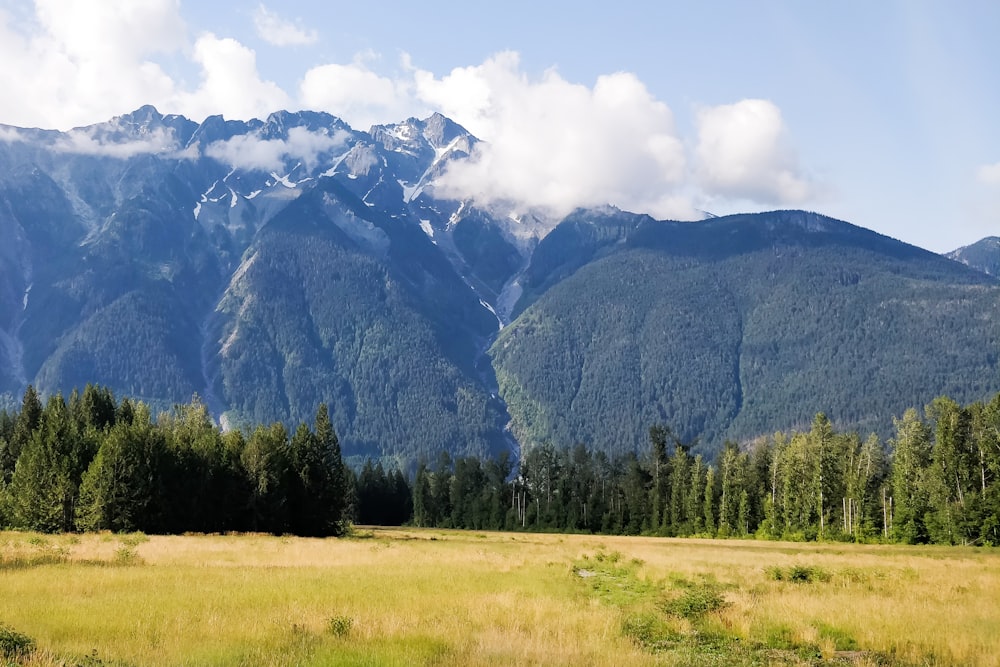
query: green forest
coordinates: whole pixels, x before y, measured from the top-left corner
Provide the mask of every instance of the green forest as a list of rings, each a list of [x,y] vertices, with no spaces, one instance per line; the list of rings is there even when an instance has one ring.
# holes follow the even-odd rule
[[[989,545],[1000,544],[1000,398],[964,405],[942,396],[920,410],[912,408],[896,419],[890,439],[837,431],[826,415],[817,413],[808,432],[776,433],[742,447],[728,441],[715,461],[706,460],[664,425],[650,426],[646,451],[614,456],[582,444],[567,449],[542,444],[525,451],[519,463],[507,452],[493,459],[440,455],[434,463],[422,462],[408,474],[369,460],[358,471],[345,466],[326,404],[319,405],[313,425],[302,423],[290,434],[282,423],[222,432],[199,399],[154,417],[143,402],[115,398],[110,390],[90,385],[66,399],[57,394],[42,402],[32,386],[25,392],[20,410],[0,413],[0,527],[50,532],[103,530],[160,533],[245,531],[322,536],[344,534],[352,523],[477,529],[809,540],[832,540]]]

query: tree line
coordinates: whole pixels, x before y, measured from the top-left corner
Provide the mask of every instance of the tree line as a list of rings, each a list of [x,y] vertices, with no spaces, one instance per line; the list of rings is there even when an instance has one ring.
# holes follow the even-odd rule
[[[885,444],[874,434],[862,440],[857,433],[836,431],[825,414],[817,414],[808,431],[775,434],[744,447],[728,442],[715,462],[708,462],[663,426],[650,427],[648,451],[613,457],[579,444],[568,449],[539,444],[524,453],[517,472],[507,454],[489,461],[443,456],[432,466],[419,465],[413,483],[413,521],[414,525],[476,529],[560,531],[673,536],[752,536],[774,539],[811,540],[891,541],[909,543],[1000,544],[1000,394],[990,402],[962,406],[947,397],[937,398],[921,412],[911,408],[894,421],[894,434]]]
[[[647,451],[613,456],[581,444],[566,449],[544,444],[528,448],[516,462],[508,451],[490,460],[441,453],[435,463],[420,462],[410,476],[369,460],[356,472],[344,464],[326,404],[320,405],[312,425],[300,424],[290,436],[283,423],[222,432],[198,399],[153,418],[149,406],[126,398],[116,402],[110,390],[89,385],[66,400],[58,393],[42,404],[33,387],[27,387],[19,412],[0,412],[0,526],[45,531],[103,530],[159,533],[253,531],[319,536],[344,534],[350,523],[464,528],[723,537],[738,536],[801,540],[895,541],[909,543],[1000,544],[1000,393],[992,401],[963,406],[944,396],[895,420],[890,440],[837,431],[825,414],[817,414],[808,431],[774,434],[743,447],[727,442],[716,461],[708,461],[662,425],[650,427]]]
[[[236,430],[222,432],[212,420],[205,405],[196,398],[154,418],[148,405],[125,398],[117,402],[109,389],[88,385],[83,392],[74,391],[67,402],[60,393],[48,398],[44,405],[33,387],[27,387],[19,412],[0,412],[0,526],[46,532],[103,530],[160,533],[254,531],[319,536],[342,534],[357,512],[366,510],[358,501],[371,497],[342,461],[340,446],[325,403],[318,408],[313,425],[300,424],[290,435],[283,424],[260,425],[246,433]],[[388,484],[385,476],[370,483]]]

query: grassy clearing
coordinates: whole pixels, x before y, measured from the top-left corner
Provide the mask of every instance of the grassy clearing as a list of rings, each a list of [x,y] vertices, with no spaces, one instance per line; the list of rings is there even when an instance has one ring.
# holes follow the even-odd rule
[[[457,532],[432,530],[374,530],[346,540],[237,536],[158,537],[105,535],[58,536],[0,533],[0,660],[35,665],[407,665],[411,664],[680,665],[951,665],[1000,665],[1000,553],[974,549],[810,545],[757,542]],[[32,649],[3,655],[4,632]]]

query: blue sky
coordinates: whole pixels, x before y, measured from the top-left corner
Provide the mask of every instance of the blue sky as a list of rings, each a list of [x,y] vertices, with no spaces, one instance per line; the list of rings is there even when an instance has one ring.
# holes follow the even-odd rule
[[[234,118],[261,117],[279,108],[318,108],[342,117],[357,128],[442,111],[492,143],[492,152],[458,185],[479,196],[515,199],[557,210],[604,201],[665,217],[794,207],[820,211],[939,252],[1000,232],[1000,87],[995,82],[1000,2],[862,2],[554,3],[534,2],[474,3],[211,2],[70,0],[0,1],[0,123],[66,129],[108,119],[146,103],[199,120],[212,112]]]

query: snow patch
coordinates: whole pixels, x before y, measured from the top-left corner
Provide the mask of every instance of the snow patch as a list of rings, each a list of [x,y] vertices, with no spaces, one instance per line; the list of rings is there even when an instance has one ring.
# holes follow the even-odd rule
[[[434,235],[434,230],[430,223],[430,220],[424,219],[420,219],[420,226],[427,236],[433,239]]]
[[[235,208],[238,203],[238,196],[236,192],[230,189],[231,197],[230,204],[230,208]]]
[[[296,184],[289,180],[288,175],[280,176],[274,172],[270,172],[271,177],[275,179],[276,183],[280,183],[282,185],[287,188],[292,189],[296,188]]]
[[[480,297],[479,301],[482,306],[486,309],[493,314],[493,316],[497,319],[498,325],[498,330],[502,330],[504,327],[503,321],[497,313],[493,306],[491,305],[481,298]]]
[[[200,213],[202,204],[200,203],[202,202],[197,202],[194,208],[193,214],[195,220],[198,220]]]
[[[26,310],[28,304],[29,296],[33,286],[33,283],[27,286],[24,293],[23,298],[23,310]]]
[[[257,189],[245,196],[246,199],[251,200],[261,194],[262,190]]]
[[[423,187],[420,183],[413,185],[408,184],[402,180],[397,179],[397,182],[403,190],[404,196],[404,202],[409,203],[414,197],[419,195],[423,188]]]

